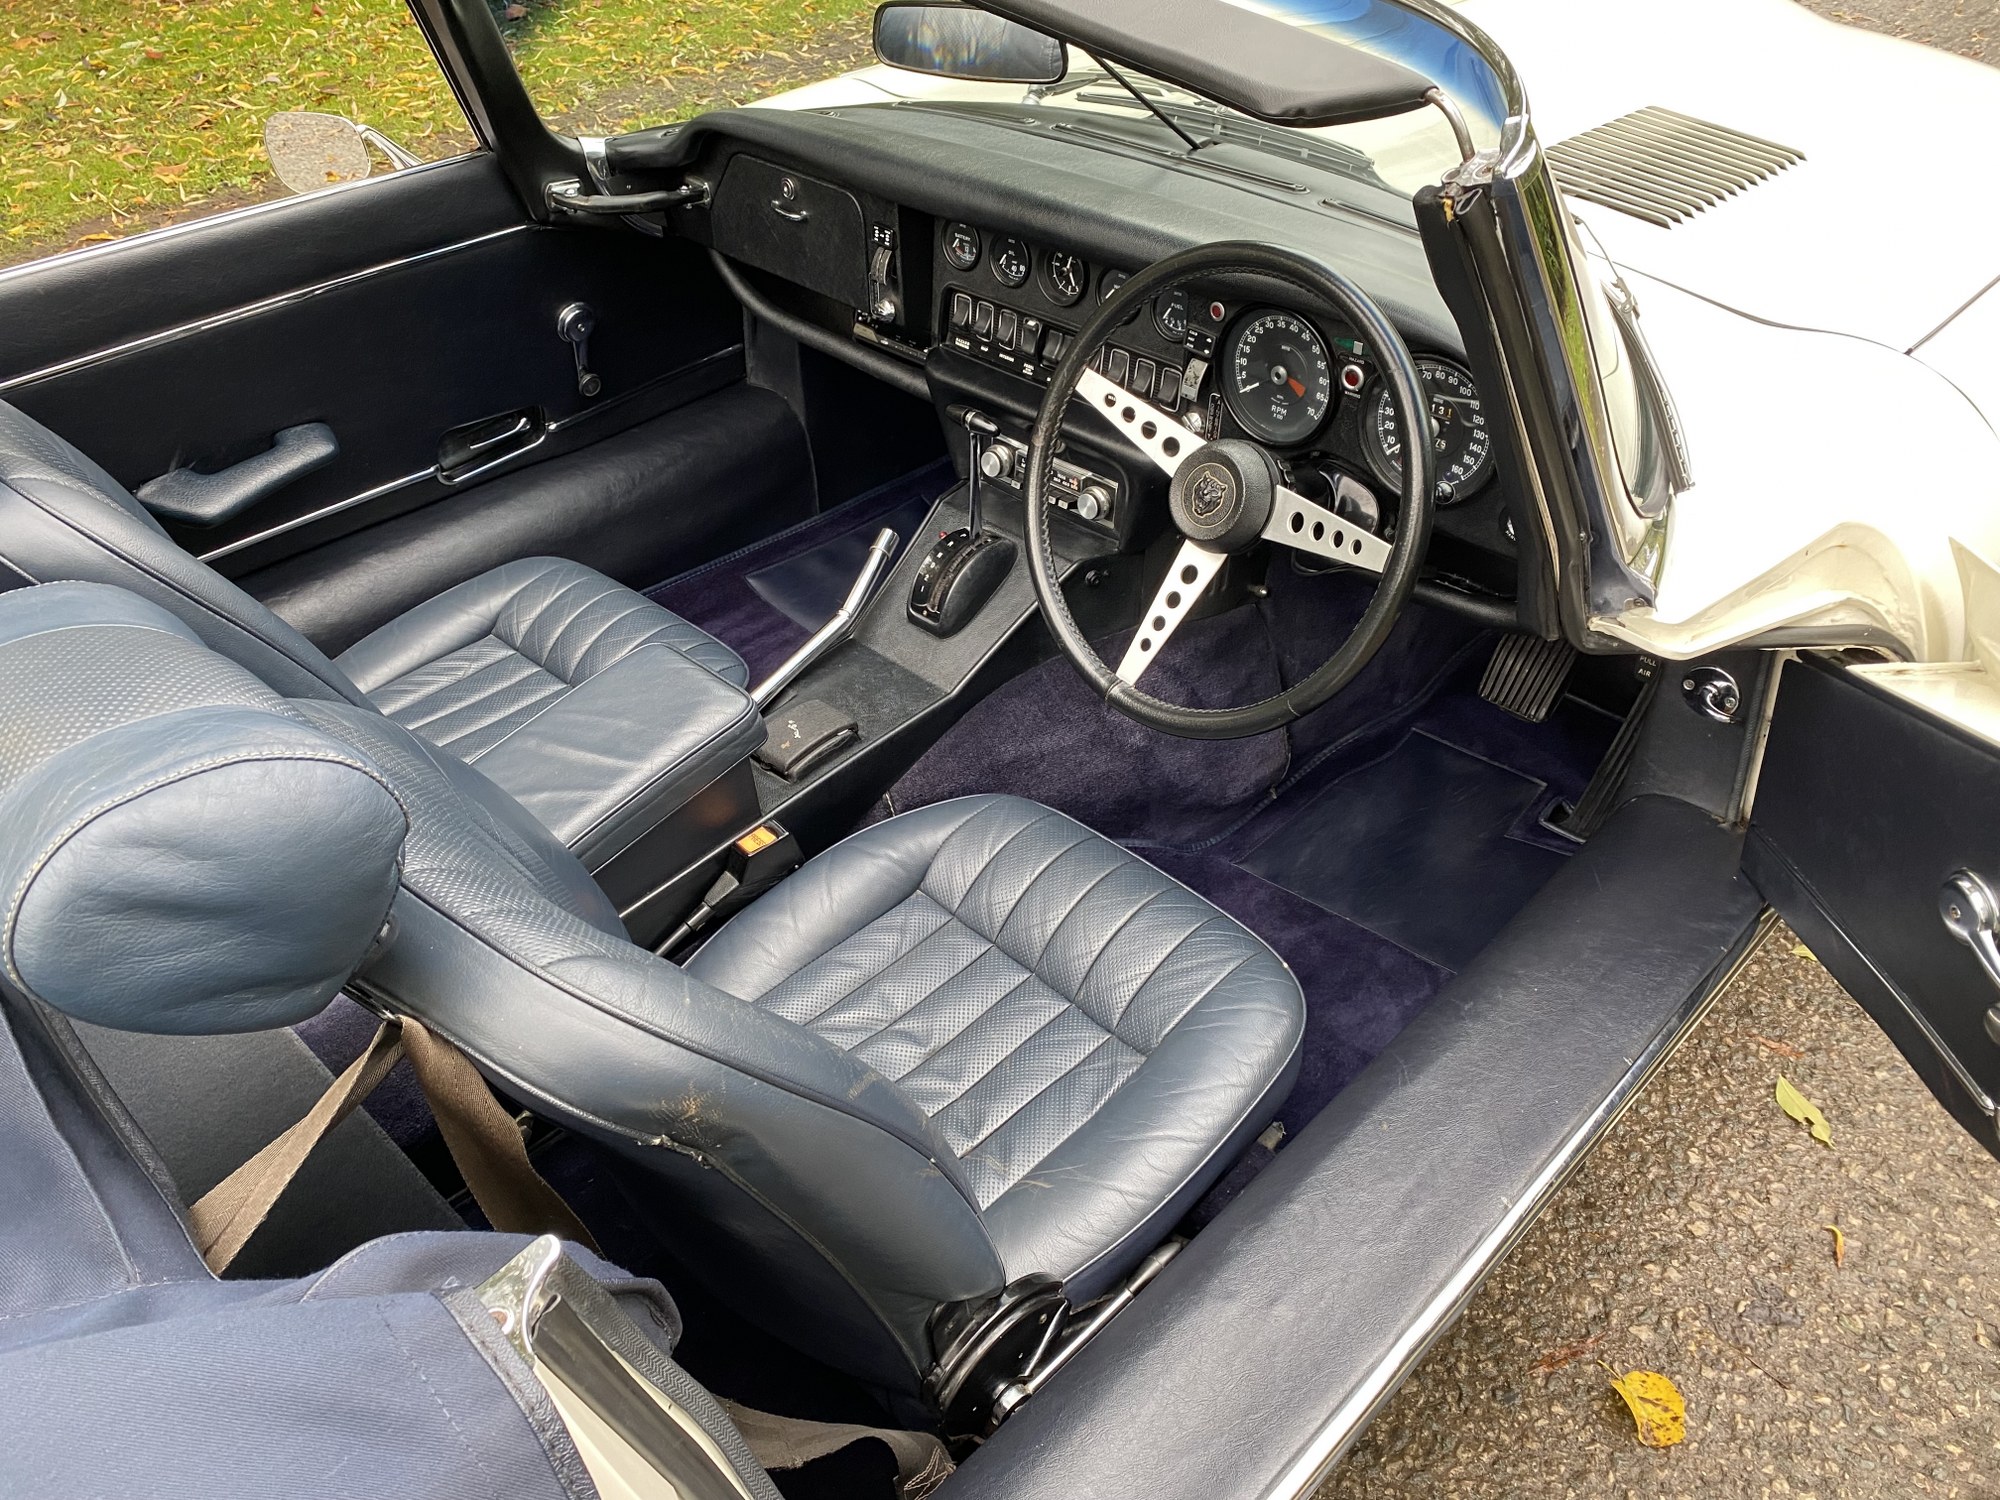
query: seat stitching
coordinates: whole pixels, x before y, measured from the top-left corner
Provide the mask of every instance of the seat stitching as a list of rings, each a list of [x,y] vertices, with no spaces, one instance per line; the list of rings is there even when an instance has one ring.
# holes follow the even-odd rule
[[[1051,1026],[1063,1019],[1066,1010],[1076,1010],[1074,1006],[1065,1005],[1038,1026],[976,1077],[970,1080],[954,1095],[928,1117],[934,1122],[962,1101],[995,1072],[1022,1051]],[[1011,995],[1033,975],[1025,975],[1006,994]],[[1085,1014],[1084,1019],[1093,1025],[1097,1024]]]
[[[1075,914],[1084,901],[1106,880],[1127,867],[1121,863],[1113,863],[1078,893],[1062,916],[1052,925],[1032,966],[1033,971],[1041,976],[1041,964],[1062,929]],[[1080,843],[1071,848],[1083,847]]]
[[[914,891],[890,911],[899,910],[920,894],[944,919],[910,947],[892,955],[878,968],[857,978],[854,983],[831,1000],[803,1024],[810,1025],[875,981],[918,951],[954,920],[953,914],[922,891]],[[754,1003],[768,1006],[772,996],[781,986],[797,979],[836,954],[848,944],[889,915],[886,911],[881,917],[850,934],[825,952],[781,980]]]
[[[1087,1052],[1036,1091],[984,1134],[961,1154],[962,1159],[980,1150],[997,1134],[1059,1084],[1069,1078],[1093,1059],[1111,1042],[1120,1040],[1107,1031]],[[1038,1159],[1013,1177],[1012,1181],[1018,1181],[1080,1130],[1102,1110],[1104,1106],[1138,1072],[1137,1068],[1120,1081],[1090,1112],[1077,1122]],[[1140,1062],[1143,1067],[1144,1054],[1140,1054]]]
[[[952,973],[941,978],[922,994],[866,1035],[844,1050],[856,1053],[929,1003],[950,983],[968,973],[990,954],[996,951],[994,945],[981,939],[982,945],[970,960]],[[947,914],[946,923],[934,929],[915,945],[878,970],[873,979],[878,980],[912,956],[956,920]],[[999,1000],[995,999],[936,1049],[913,1065],[907,1072],[928,1061],[986,1015]],[[862,986],[857,986],[843,1000],[859,993]],[[834,1007],[830,1007],[815,1019],[823,1019]],[[956,924],[965,931],[972,932],[962,923]]]
[[[1076,986],[1077,998],[1074,1002],[1081,1008],[1081,997],[1098,965],[1127,926],[1152,904],[1169,892],[1166,887],[1148,892],[1116,926],[1106,936],[1085,972],[1079,979]]]
[[[469,716],[449,736],[455,743],[502,722],[512,714],[543,702],[552,695],[560,696],[569,692],[569,685],[547,673],[519,653],[514,653],[514,659],[524,665],[517,675],[484,685],[476,696],[455,704],[448,704],[420,719],[412,720],[401,716],[409,709],[434,703],[437,693],[428,693],[412,701],[393,717],[407,729],[430,728],[461,714]],[[501,694],[532,681],[537,674],[550,678],[557,685],[524,704],[502,705],[488,717],[479,720],[470,717],[473,710],[492,707]],[[487,664],[488,671],[505,667],[505,659]],[[481,673],[459,681],[471,682]]]
[[[1192,937],[1205,930],[1217,920],[1211,915],[1183,933],[1154,964],[1143,979],[1132,990],[1120,1006],[1110,1029],[1115,1030],[1122,1022],[1137,997],[1157,976],[1160,970]]]
[[[502,663],[510,656],[517,657],[522,655],[497,636],[489,633],[441,657],[434,658],[384,683],[374,691],[381,693],[421,671],[449,662],[457,669],[452,676],[436,680],[426,685],[399,707],[410,707],[427,702],[438,693],[466,681],[482,672]],[[487,641],[493,642],[505,654],[483,660],[465,659],[455,662],[452,658],[462,658]]]
[[[1213,979],[1200,993],[1191,999],[1172,1023],[1167,1027],[1159,1045],[1164,1045],[1166,1038],[1184,1022],[1202,1002],[1226,981],[1256,957],[1255,952],[1245,954],[1227,969]],[[1116,1035],[1127,1045],[1149,1057],[1151,1053],[1146,1051],[1135,1041],[1126,1038],[1121,1030],[1125,1017],[1130,1008],[1129,1003],[1111,1029],[1111,1034]]]
[[[1059,815],[1050,810],[1046,816],[1037,818],[1023,825],[1007,836],[1003,843],[988,856],[981,865],[978,872],[967,886],[963,901],[970,902],[976,889],[992,872],[995,865],[1017,839],[1039,827],[1041,823]],[[989,935],[981,931],[962,915],[962,911],[957,905],[951,910],[984,938],[997,944],[998,934]],[[1054,858],[1059,858],[1061,850],[1029,877],[1020,894],[1024,894],[1033,881],[1053,863]],[[938,856],[934,854],[926,873],[935,868]],[[1013,907],[1010,903],[1009,912],[1011,917]],[[1082,831],[1089,837],[1089,830]],[[1020,897],[1017,893],[1016,905]],[[1002,927],[1006,924],[1003,918]]]
[[[1034,828],[1040,820],[1037,819],[1018,828],[1006,836],[999,847],[989,854],[967,885],[965,892],[960,901],[969,899],[973,890],[995,862],[1015,840]],[[977,809],[945,837],[931,855],[919,884],[920,890],[926,887],[931,875],[935,872],[946,845],[987,809]],[[964,921],[957,901],[949,906],[938,900],[939,905]],[[983,938],[992,941],[990,936],[973,928]],[[972,923],[966,922],[967,927],[972,927]],[[939,898],[932,894],[934,902]]]
[[[1065,856],[1094,841],[1098,836],[1086,829],[1079,829],[1080,837],[1070,844],[1058,850],[1024,881],[1015,895],[993,939],[996,945],[1002,945],[1002,936],[1039,884]],[[1009,950],[1009,957],[1015,957],[1017,962],[1024,962],[1024,967],[1033,967],[1032,963],[1027,963]]]
[[[960,1028],[942,1042],[927,1055],[921,1058],[898,1077],[898,1081],[913,1076],[925,1066],[935,1061],[975,1027],[992,1015],[994,1011],[1013,997],[1029,980],[1038,977],[1024,970],[1021,977],[994,998]],[[940,1104],[936,1112],[927,1112],[932,1119],[949,1109],[974,1088],[997,1067],[1006,1060],[1004,1056],[985,1072],[966,1084],[949,1099]],[[948,980],[936,987],[917,1004],[910,1007],[897,1021],[906,1018],[923,1004],[928,1002]],[[978,957],[983,958],[988,954],[999,950],[989,944]],[[968,971],[973,965],[969,964],[960,973]],[[1050,1017],[1051,1021],[1060,1017],[1060,1010],[1056,1016]],[[1036,1033],[1031,1033],[1030,1038],[1039,1032],[1039,1026]],[[1025,1040],[1014,1049],[1018,1050],[1019,1045],[1025,1045]],[[881,1030],[888,1030],[887,1025]]]

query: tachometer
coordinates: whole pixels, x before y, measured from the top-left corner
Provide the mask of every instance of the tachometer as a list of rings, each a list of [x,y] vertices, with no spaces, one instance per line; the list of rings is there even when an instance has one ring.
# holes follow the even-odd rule
[[[1429,409],[1435,450],[1436,502],[1447,506],[1469,497],[1488,481],[1494,466],[1491,434],[1476,385],[1469,371],[1447,360],[1424,356],[1415,361]],[[1372,470],[1386,486],[1399,489],[1402,483],[1403,432],[1387,385],[1379,383],[1363,420],[1363,445]]]
[[[1311,325],[1294,313],[1270,309],[1253,315],[1236,329],[1226,350],[1224,392],[1231,413],[1251,436],[1275,446],[1293,446],[1307,441],[1326,421],[1336,390],[1325,341]]]

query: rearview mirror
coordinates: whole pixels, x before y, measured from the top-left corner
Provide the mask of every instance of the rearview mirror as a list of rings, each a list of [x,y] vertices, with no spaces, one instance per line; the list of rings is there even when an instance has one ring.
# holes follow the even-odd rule
[[[966,80],[1017,84],[1048,84],[1061,80],[1068,69],[1065,46],[1056,39],[970,5],[900,2],[880,5],[874,16],[873,48],[881,62],[906,70]]]

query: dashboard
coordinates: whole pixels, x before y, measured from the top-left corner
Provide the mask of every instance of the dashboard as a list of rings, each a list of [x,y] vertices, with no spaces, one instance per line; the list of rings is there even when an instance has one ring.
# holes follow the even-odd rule
[[[1355,519],[1378,526],[1402,486],[1405,433],[1372,349],[1347,325],[1328,315],[1301,311],[1253,291],[1200,286],[1166,292],[1134,309],[1093,354],[1090,367],[1206,436],[1252,438],[1275,453],[1301,492],[1323,500],[1338,498]],[[958,219],[938,226],[936,247],[937,343],[1044,387],[1089,311],[1121,289],[1131,273],[1119,267],[1094,265],[1079,252]],[[1464,365],[1441,354],[1416,355],[1432,425],[1440,512],[1474,501],[1487,490],[1496,472],[1492,430],[1474,377]],[[1007,464],[986,476],[1018,482],[1026,451],[1018,440],[1002,438]]]
[[[713,202],[681,227],[756,273],[768,306],[831,337],[821,348],[863,348],[907,371],[901,388],[928,396],[957,451],[990,483],[1020,493],[1028,434],[1053,372],[1088,315],[1138,269],[1179,246],[1153,226],[1173,218],[1177,204],[1150,191],[1134,201],[1120,162],[1089,152],[1125,197],[1115,236],[1104,232],[1098,205],[1079,200],[1057,221],[1028,195],[1034,172],[1001,193],[918,163],[896,133],[916,128],[966,131],[959,150],[971,170],[994,136],[977,123],[857,109],[853,118],[738,111],[730,126],[807,145],[822,131],[842,132],[837,166],[830,151],[809,168],[771,141],[724,140],[698,162]],[[1251,437],[1278,458],[1293,488],[1382,536],[1393,534],[1406,438],[1371,347],[1330,310],[1302,305],[1282,285],[1217,281],[1163,293],[1134,308],[1091,355],[1093,368],[1208,437]],[[1511,594],[1518,567],[1511,502],[1484,396],[1457,351],[1413,232],[1332,219],[1318,248],[1387,303],[1417,358],[1436,446],[1438,485],[1431,567],[1489,593]],[[1067,420],[1049,499],[1076,522],[1124,549],[1143,546],[1165,521],[1165,478],[1088,413]],[[1244,237],[1245,225],[1189,219],[1204,239]],[[1290,208],[1258,204],[1274,235]],[[1202,195],[1235,190],[1192,183],[1188,197],[1203,213]]]

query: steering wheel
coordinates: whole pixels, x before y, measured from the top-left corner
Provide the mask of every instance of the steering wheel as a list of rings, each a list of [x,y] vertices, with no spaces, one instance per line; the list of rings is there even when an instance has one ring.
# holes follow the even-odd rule
[[[1428,412],[1413,359],[1399,333],[1369,297],[1343,275],[1298,252],[1251,242],[1223,242],[1195,248],[1160,260],[1095,307],[1054,372],[1030,437],[1025,485],[1031,579],[1060,649],[1110,705],[1151,728],[1187,738],[1233,739],[1281,727],[1320,706],[1352,679],[1382,645],[1417,583],[1433,516],[1433,466]],[[1405,434],[1403,483],[1394,545],[1289,489],[1275,457],[1247,439],[1208,440],[1089,367],[1093,352],[1149,298],[1202,278],[1246,275],[1281,284],[1345,316],[1376,356]],[[1255,703],[1224,709],[1188,708],[1149,695],[1137,684],[1228,557],[1269,541],[1380,576],[1371,602],[1344,642],[1319,668],[1292,687]],[[1052,547],[1047,492],[1065,412],[1074,398],[1083,401],[1170,478],[1169,506],[1183,543],[1115,671],[1104,662],[1078,627],[1064,599]]]

